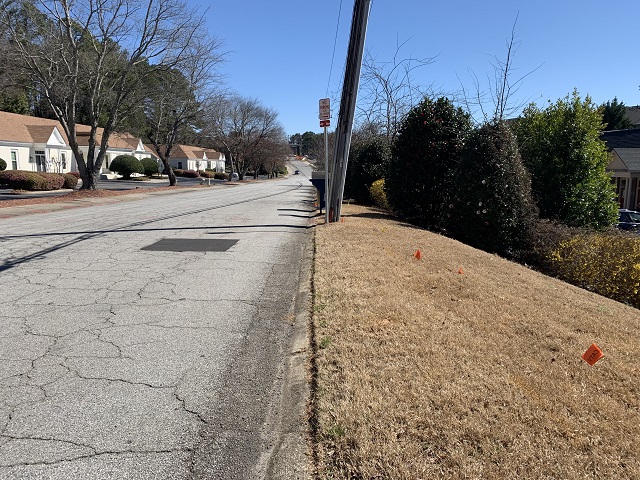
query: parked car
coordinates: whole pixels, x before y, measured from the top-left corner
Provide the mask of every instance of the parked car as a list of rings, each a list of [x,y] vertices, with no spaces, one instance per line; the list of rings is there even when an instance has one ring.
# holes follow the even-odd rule
[[[636,231],[640,232],[640,212],[624,209],[619,209],[619,222],[616,227],[622,230],[632,231]]]

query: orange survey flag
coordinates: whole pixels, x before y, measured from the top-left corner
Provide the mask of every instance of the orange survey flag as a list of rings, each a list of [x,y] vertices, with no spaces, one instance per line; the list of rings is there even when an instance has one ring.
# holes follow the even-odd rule
[[[594,343],[593,343],[582,356],[582,359],[586,361],[591,367],[599,360],[604,356],[600,348]]]

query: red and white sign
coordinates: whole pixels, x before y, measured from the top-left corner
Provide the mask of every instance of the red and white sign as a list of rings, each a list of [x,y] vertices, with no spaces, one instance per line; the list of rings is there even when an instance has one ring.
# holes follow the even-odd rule
[[[330,113],[330,101],[329,97],[324,99],[320,99],[319,102],[319,116],[320,120],[326,120],[330,119],[331,114]]]
[[[320,120],[320,127],[329,127],[330,125],[330,120]]]

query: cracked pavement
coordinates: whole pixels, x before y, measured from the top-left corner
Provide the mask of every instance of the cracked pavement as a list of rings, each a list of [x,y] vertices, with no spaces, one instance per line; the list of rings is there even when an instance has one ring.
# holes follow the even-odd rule
[[[281,431],[281,399],[294,328],[291,320],[300,281],[301,265],[309,251],[314,192],[307,180],[293,177],[282,181],[200,189],[168,195],[150,195],[140,200],[10,218],[0,221],[0,479],[114,479],[269,478],[269,463]],[[205,239],[227,238],[240,240],[226,252],[159,252],[140,249],[164,238]],[[299,478],[306,478],[301,468]]]

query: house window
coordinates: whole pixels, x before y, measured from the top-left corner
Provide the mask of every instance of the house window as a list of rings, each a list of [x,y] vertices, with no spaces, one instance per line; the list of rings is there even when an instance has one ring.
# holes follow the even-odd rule
[[[18,168],[17,151],[13,150],[11,152],[11,156],[12,168],[13,170],[17,170]]]
[[[45,152],[43,151],[37,151],[36,149],[35,154],[35,164],[36,162],[37,171],[45,171],[46,169],[46,161]]]
[[[182,162],[178,161],[177,163],[178,167],[176,168],[181,169],[183,168],[182,164],[183,166]]]
[[[65,170],[67,168],[66,163],[66,155],[63,151],[61,154],[61,161],[62,169]]]

